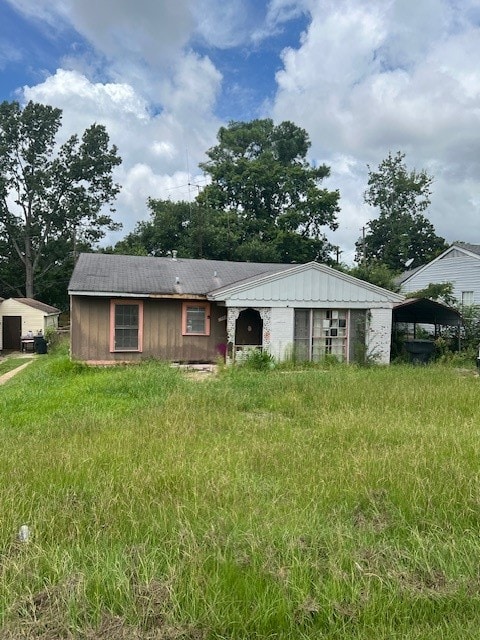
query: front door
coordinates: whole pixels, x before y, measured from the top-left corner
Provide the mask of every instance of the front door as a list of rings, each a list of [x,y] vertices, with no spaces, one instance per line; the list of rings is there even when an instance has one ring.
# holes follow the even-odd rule
[[[21,316],[2,316],[2,342],[4,350],[14,350],[19,351],[21,347]]]

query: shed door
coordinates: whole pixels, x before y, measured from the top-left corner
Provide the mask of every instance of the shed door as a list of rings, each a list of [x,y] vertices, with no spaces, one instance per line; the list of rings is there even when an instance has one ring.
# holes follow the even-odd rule
[[[2,328],[3,350],[20,350],[21,344],[21,316],[2,316]]]

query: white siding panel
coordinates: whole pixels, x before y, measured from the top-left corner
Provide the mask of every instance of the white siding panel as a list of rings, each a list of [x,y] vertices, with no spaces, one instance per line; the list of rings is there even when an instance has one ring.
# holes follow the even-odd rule
[[[367,344],[367,355],[373,359],[379,364],[388,364],[390,360],[391,332],[392,328],[392,312],[391,308],[378,308],[370,310],[370,318],[368,323]]]
[[[349,307],[351,303],[379,303],[390,302],[389,294],[373,290],[367,286],[346,280],[342,277],[312,269],[292,274],[252,286],[251,288],[238,291],[227,297],[228,306],[245,306],[245,302],[250,306],[255,301],[257,307],[262,303],[269,303],[265,306],[285,306],[294,302],[309,306],[323,306],[335,303],[344,303],[344,306]]]
[[[270,353],[278,360],[284,360],[291,351],[293,344],[294,318],[294,308],[271,308],[271,324],[270,347]]]
[[[462,291],[474,291],[474,304],[480,304],[480,260],[457,251],[456,255],[447,254],[447,256],[428,265],[418,273],[413,274],[409,280],[402,285],[402,290],[406,293],[420,290],[426,287],[431,283],[443,283],[452,282],[454,287],[453,294],[461,303]]]

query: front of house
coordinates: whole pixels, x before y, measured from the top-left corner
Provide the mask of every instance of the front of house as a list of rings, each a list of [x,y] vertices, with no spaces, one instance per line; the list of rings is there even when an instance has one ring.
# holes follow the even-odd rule
[[[383,363],[389,363],[393,304],[404,300],[402,296],[359,280],[318,263],[297,265],[249,263],[94,254],[81,254],[68,287],[71,298],[71,353],[73,358],[93,363],[110,363],[141,360],[149,357],[178,362],[216,362],[220,356],[232,361],[251,348],[261,348],[281,360],[293,357],[302,360],[320,360],[329,355],[348,363],[370,356]]]

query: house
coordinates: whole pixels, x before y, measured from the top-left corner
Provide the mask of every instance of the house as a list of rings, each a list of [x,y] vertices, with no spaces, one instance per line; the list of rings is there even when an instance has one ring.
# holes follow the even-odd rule
[[[297,264],[273,264],[95,254],[80,254],[69,285],[71,304],[71,354],[74,359],[101,364],[139,360],[150,357],[179,362],[214,362],[221,356],[231,360],[250,348],[262,348],[280,360],[293,355],[300,359],[317,360],[331,354],[343,361],[351,362],[367,353],[384,363],[389,363],[393,305],[404,297],[317,263]]]
[[[397,280],[401,286],[402,291],[406,293],[422,290],[431,283],[440,284],[449,282],[453,284],[453,296],[463,305],[480,304],[480,245],[461,243],[455,243],[441,254],[427,264],[406,272]]]
[[[0,336],[1,340],[0,345],[0,350],[20,350],[21,346],[21,337],[31,333],[32,335],[45,334],[49,327],[58,328],[58,319],[60,314],[60,310],[54,307],[31,298],[10,298],[5,300],[0,300]]]

